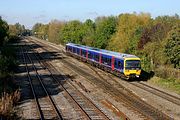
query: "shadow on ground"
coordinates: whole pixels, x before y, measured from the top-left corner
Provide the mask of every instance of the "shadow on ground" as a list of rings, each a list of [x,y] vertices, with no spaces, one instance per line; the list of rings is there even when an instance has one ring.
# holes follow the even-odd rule
[[[30,78],[28,78],[27,74],[26,65],[24,61],[22,51],[27,52],[27,53],[32,59],[34,64],[39,63],[36,59],[38,59],[34,56],[36,55],[41,61],[50,61],[59,59],[63,59],[63,57],[57,52],[45,52],[35,53],[35,55],[34,55],[35,49],[42,48],[44,48],[41,46],[33,43],[32,45],[24,44],[20,41],[17,41],[17,54],[19,66],[16,68],[15,79],[16,84],[19,86],[21,94],[21,98],[19,104],[21,104],[30,100],[30,99],[34,99],[32,93],[29,81],[29,79],[33,82],[35,91],[38,98],[42,98],[47,96],[43,90],[42,86],[41,86],[39,81],[38,83],[38,78],[34,70],[33,66],[30,61],[27,61],[28,69],[29,67]],[[42,73],[40,76],[50,95],[56,95],[61,92],[62,92],[62,89],[60,89],[60,85],[54,81],[51,75],[46,73]],[[66,82],[64,78],[66,75],[65,76],[60,74],[53,74],[54,78],[56,78],[56,80],[62,84]],[[44,67],[40,66],[37,65],[36,67],[38,71],[46,69]],[[26,58],[27,60],[27,57]]]

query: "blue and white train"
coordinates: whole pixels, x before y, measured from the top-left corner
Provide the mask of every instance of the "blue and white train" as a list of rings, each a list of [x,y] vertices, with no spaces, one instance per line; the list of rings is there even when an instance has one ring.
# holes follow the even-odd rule
[[[87,62],[100,68],[104,70],[115,74],[121,77],[126,77],[127,79],[132,78],[139,77],[141,72],[141,67],[140,58],[134,55],[121,53],[110,51],[102,49],[95,48],[81,45],[72,43],[68,43],[67,45],[66,43],[66,53],[71,55],[77,58],[83,60],[81,61]]]

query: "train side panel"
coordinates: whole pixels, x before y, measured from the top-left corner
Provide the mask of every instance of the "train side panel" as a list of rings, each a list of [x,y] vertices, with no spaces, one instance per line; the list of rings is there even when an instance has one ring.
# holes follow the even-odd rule
[[[124,73],[124,60],[123,60],[116,58],[115,59],[114,63],[115,69],[116,70],[120,72],[120,73]]]
[[[82,60],[82,61],[87,62],[93,65],[94,65],[99,68],[104,69],[104,70],[115,74],[121,77],[122,77],[126,76],[127,78],[134,77],[139,77],[139,76],[141,72],[141,68],[140,66],[137,66],[139,61],[139,65],[140,65],[140,60],[139,58],[135,56],[135,58],[131,57],[128,56],[127,58],[123,56],[122,58],[116,58],[113,54],[111,55],[107,54],[105,50],[100,52],[100,50],[96,49],[90,49],[80,45],[68,44],[70,45],[66,45],[66,49],[67,53],[70,53],[70,55]],[[122,54],[125,55],[126,57],[126,54]],[[131,67],[128,66],[130,65]],[[136,66],[133,66],[134,65]]]

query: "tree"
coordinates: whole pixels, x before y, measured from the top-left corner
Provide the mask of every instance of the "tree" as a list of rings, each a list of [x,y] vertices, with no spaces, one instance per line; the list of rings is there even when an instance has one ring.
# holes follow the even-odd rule
[[[37,37],[43,39],[47,39],[48,35],[47,37],[48,31],[48,25],[39,23],[37,23],[33,26],[32,31],[32,33]]]
[[[138,48],[140,49],[144,49],[142,48],[149,42],[159,42],[163,41],[167,37],[168,33],[172,28],[175,24],[179,22],[179,16],[177,15],[173,16],[159,16],[146,28],[145,29],[142,34],[140,40],[138,44]]]
[[[83,23],[83,35],[82,44],[89,46],[93,46],[94,42],[95,30],[95,24],[92,20],[88,19]]]
[[[8,25],[5,21],[1,19],[1,16],[0,19],[0,46],[2,46],[7,39],[8,37],[8,29],[9,29]]]
[[[95,22],[96,26],[95,39],[95,45],[93,46],[100,48],[105,49],[107,46],[111,37],[116,31],[117,20],[116,17],[111,16],[109,17],[101,17],[97,18]]]
[[[81,44],[82,42],[83,34],[82,23],[80,21],[76,20],[72,21],[71,21],[67,23],[66,23],[62,30],[62,37],[61,39],[66,43],[71,42]]]
[[[20,33],[19,32],[15,25],[9,25],[9,35],[12,36],[16,36]]]
[[[137,49],[138,43],[141,35],[145,27],[150,23],[151,19],[149,14],[142,13],[138,15],[136,14],[123,14],[119,15],[118,22],[117,30],[116,34],[114,34],[109,43],[108,48],[115,51],[129,53],[135,53],[135,52]]]
[[[18,23],[16,23],[15,26],[17,30],[17,35],[22,35],[25,31],[25,26]]]
[[[174,64],[174,68],[180,68],[180,24],[179,24],[174,27],[173,28],[169,33],[167,38],[167,42],[165,46],[165,52],[167,56],[168,56],[171,63]]]
[[[64,22],[58,21],[59,20],[54,20],[49,23],[48,34],[48,40],[55,43],[63,43],[63,41],[59,39],[62,37],[60,36],[60,32],[64,25]]]

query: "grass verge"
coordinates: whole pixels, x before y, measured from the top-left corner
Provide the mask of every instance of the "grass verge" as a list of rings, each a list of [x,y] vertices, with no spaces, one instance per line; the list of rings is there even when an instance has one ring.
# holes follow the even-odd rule
[[[162,88],[167,89],[180,95],[180,79],[168,78],[167,79],[161,78],[155,76],[153,77],[149,80],[147,81],[150,83],[158,86]]]

